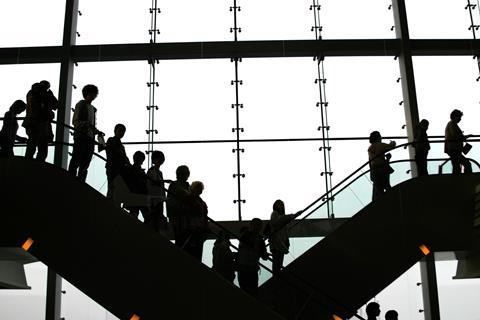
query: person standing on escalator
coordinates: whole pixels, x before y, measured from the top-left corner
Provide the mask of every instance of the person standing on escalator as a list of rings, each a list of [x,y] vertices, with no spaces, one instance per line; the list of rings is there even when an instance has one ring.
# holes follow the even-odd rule
[[[381,134],[377,131],[372,131],[369,138],[370,145],[368,151],[370,170],[370,177],[373,184],[372,201],[376,200],[381,195],[391,188],[390,183],[390,174],[393,173],[393,168],[389,164],[390,155],[385,155],[385,153],[392,149],[397,145],[393,140],[388,144],[382,142]]]
[[[413,146],[415,150],[415,160],[417,168],[417,172],[418,176],[423,176],[428,175],[427,160],[428,154],[430,149],[430,145],[427,132],[429,125],[429,121],[425,119],[422,119],[417,126],[414,133],[414,142]]]
[[[54,110],[58,110],[58,101],[50,89],[50,83],[44,79],[43,81],[33,84],[30,91],[27,94],[27,103],[26,116],[22,124],[26,131],[28,138],[25,154],[25,158],[29,159],[33,159],[35,153],[38,149],[36,159],[43,162],[46,160],[48,153],[48,143],[53,141],[54,137],[51,122],[55,116]]]
[[[444,150],[450,157],[452,165],[452,174],[460,174],[462,165],[465,173],[471,173],[472,169],[471,165],[469,161],[462,153],[467,153],[469,149],[465,150],[465,147],[469,144],[464,144],[466,138],[463,133],[458,124],[461,120],[463,113],[459,110],[456,109],[451,112],[450,117],[451,120],[448,123],[445,129],[445,143]]]
[[[69,164],[68,171],[74,176],[78,176],[79,181],[85,181],[88,173],[88,169],[94,153],[95,141],[95,135],[105,135],[96,128],[96,114],[97,110],[91,103],[98,95],[98,88],[94,85],[90,84],[85,86],[82,90],[83,99],[76,104],[72,121],[75,130],[72,157]]]
[[[4,117],[2,128],[0,131],[0,156],[9,157],[14,155],[13,149],[15,141],[23,142],[27,142],[26,138],[18,136],[17,133],[19,125],[16,117],[26,109],[26,104],[21,100],[16,100],[5,114]]]

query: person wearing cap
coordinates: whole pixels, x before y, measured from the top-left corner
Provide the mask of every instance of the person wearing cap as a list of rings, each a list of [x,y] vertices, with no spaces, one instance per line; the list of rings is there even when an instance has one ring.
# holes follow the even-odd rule
[[[471,173],[472,169],[471,165],[468,159],[463,156],[462,152],[464,147],[464,143],[466,139],[463,133],[458,124],[461,120],[463,113],[459,109],[454,109],[450,115],[450,120],[447,125],[445,129],[445,143],[444,150],[446,154],[448,154],[452,163],[452,173],[455,174],[461,173],[461,166],[463,166],[465,173]]]

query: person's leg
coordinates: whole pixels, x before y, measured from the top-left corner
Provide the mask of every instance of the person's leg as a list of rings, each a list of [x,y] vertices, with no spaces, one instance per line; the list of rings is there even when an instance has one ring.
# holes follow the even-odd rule
[[[81,153],[81,143],[80,139],[76,138],[78,139],[74,139],[72,154],[72,156],[68,167],[68,171],[71,175],[75,177],[77,176],[77,172],[79,165]]]
[[[461,173],[461,167],[460,158],[461,154],[458,152],[453,152],[449,154],[452,165],[452,174],[457,174]]]
[[[81,139],[84,140],[80,143],[82,144],[81,151],[80,160],[79,158],[78,176],[79,180],[84,181],[85,181],[88,173],[88,169],[92,159],[94,153],[94,149],[95,145],[93,140],[91,139]]]
[[[427,153],[417,153],[415,156],[415,160],[417,168],[417,172],[418,176],[423,176],[428,175],[428,170]]]
[[[45,162],[46,159],[48,154],[48,144],[50,139],[49,134],[50,134],[49,129],[49,123],[43,123],[39,125],[39,127],[37,145],[38,150],[37,154],[36,159],[40,161]]]
[[[277,250],[273,249],[271,250],[272,256],[272,270],[274,275],[278,274],[281,270],[283,263],[283,253],[282,253]]]
[[[463,167],[464,171],[464,173],[472,173],[472,167],[470,161],[462,154],[460,154],[460,162]]]
[[[28,137],[26,149],[25,154],[25,158],[29,159],[33,159],[36,149],[38,137],[38,131],[35,127],[31,126],[31,127],[26,128],[26,133]]]

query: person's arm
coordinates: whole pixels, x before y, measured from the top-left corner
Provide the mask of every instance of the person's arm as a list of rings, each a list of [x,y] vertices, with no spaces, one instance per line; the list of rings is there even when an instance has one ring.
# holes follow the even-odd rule
[[[58,99],[54,96],[53,92],[49,89],[46,96],[47,104],[52,110],[57,110],[58,108]]]

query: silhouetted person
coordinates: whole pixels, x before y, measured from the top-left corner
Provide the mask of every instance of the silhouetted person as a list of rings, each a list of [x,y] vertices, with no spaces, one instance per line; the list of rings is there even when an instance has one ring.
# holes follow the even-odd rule
[[[218,234],[213,247],[212,254],[212,269],[214,270],[224,277],[228,281],[233,283],[235,277],[235,273],[234,260],[235,262],[234,254],[230,247],[230,241],[228,237],[225,232],[221,231]]]
[[[2,128],[0,132],[0,156],[14,156],[13,148],[15,141],[22,142],[27,142],[26,138],[18,136],[17,133],[19,126],[16,117],[21,113],[26,110],[26,104],[21,100],[16,100],[5,114],[4,117]]]
[[[50,89],[50,83],[44,80],[40,82],[33,84],[31,89],[27,94],[27,111],[25,119],[22,125],[26,130],[28,138],[25,157],[32,160],[34,155],[38,148],[36,159],[42,161],[46,160],[48,153],[48,143],[53,141],[53,134],[51,122],[55,118],[54,110],[57,110],[58,106],[58,101]]]
[[[188,199],[190,195],[190,185],[187,181],[190,175],[189,168],[185,165],[181,165],[176,170],[176,180],[171,183],[168,189],[166,206],[167,210],[167,215],[172,226],[174,234],[175,244],[183,249],[189,236],[188,229]]]
[[[108,184],[108,189],[107,196],[111,197],[113,189],[113,181],[116,176],[124,172],[127,167],[130,166],[130,162],[126,154],[125,149],[121,141],[126,131],[126,127],[122,124],[117,124],[114,129],[114,136],[108,139],[106,145],[106,153],[107,157],[106,166],[106,172]]]
[[[78,176],[79,180],[85,181],[88,173],[88,169],[94,153],[95,141],[95,137],[97,134],[102,135],[104,134],[96,128],[96,108],[91,104],[98,94],[98,88],[94,85],[88,84],[82,90],[83,99],[76,104],[72,121],[75,129],[74,132],[74,140],[72,156],[69,164],[68,171],[74,176]]]
[[[121,174],[130,192],[137,194],[148,194],[147,182],[148,178],[142,166],[146,158],[144,152],[140,151],[136,151],[133,156],[133,164],[130,166],[126,166],[124,170]],[[144,206],[125,207],[130,211],[130,214],[136,218],[141,211],[145,224],[151,225],[148,207]]]
[[[459,128],[458,124],[461,120],[463,113],[459,110],[456,109],[451,112],[450,117],[451,120],[448,123],[445,130],[445,147],[444,151],[449,155],[452,163],[452,173],[455,174],[461,173],[461,166],[463,166],[465,173],[471,173],[472,169],[471,165],[468,159],[464,157],[462,153],[465,140],[466,140],[465,136],[463,135],[463,131]]]
[[[398,320],[398,313],[394,310],[390,310],[386,312],[385,316],[385,320]]]
[[[423,176],[428,175],[428,164],[427,159],[430,148],[430,145],[427,132],[429,125],[428,120],[422,119],[419,123],[415,129],[414,136],[414,142],[413,146],[415,150],[415,161],[416,163],[418,176]]]
[[[208,207],[201,197],[204,189],[203,183],[199,181],[195,181],[191,183],[188,199],[188,213],[186,217],[187,219],[187,230],[188,236],[187,241],[184,246],[184,249],[200,261],[202,262],[203,246],[208,230],[208,222],[207,218],[208,212]]]
[[[377,131],[373,131],[370,135],[369,140],[371,144],[368,149],[369,160],[371,181],[373,182],[373,189],[372,200],[374,200],[384,193],[386,190],[390,189],[389,175],[394,171],[390,166],[388,161],[391,157],[390,155],[386,156],[385,153],[395,147],[396,143],[392,141],[388,144],[381,142],[382,138],[380,133]]]
[[[160,170],[160,166],[164,163],[165,159],[163,152],[159,151],[153,151],[151,155],[152,167],[147,171],[148,181],[148,186],[149,194],[160,197],[164,200],[155,200],[153,204],[152,208],[150,212],[150,218],[151,224],[155,231],[159,231],[161,229],[167,229],[167,223],[166,218],[164,215],[164,202],[166,198],[166,194],[165,189],[164,182],[172,182],[168,180],[164,180],[162,171]]]
[[[287,215],[285,213],[285,208],[284,204],[282,200],[276,200],[273,205],[273,209],[270,220],[271,231],[271,235],[269,236],[270,250],[272,254],[272,258],[273,260],[272,264],[273,274],[278,274],[283,266],[284,256],[289,253],[289,249],[290,245],[288,234],[288,229],[286,226],[291,220],[295,218],[295,214]]]
[[[370,302],[366,307],[367,320],[376,320],[377,318],[380,314],[380,306],[378,303],[374,302]]]
[[[264,241],[260,233],[262,229],[262,221],[255,217],[250,223],[249,227],[240,237],[240,242],[237,261],[238,267],[238,279],[240,287],[246,292],[253,296],[257,296],[258,290],[258,282],[259,260],[261,257],[265,261],[268,257]]]

